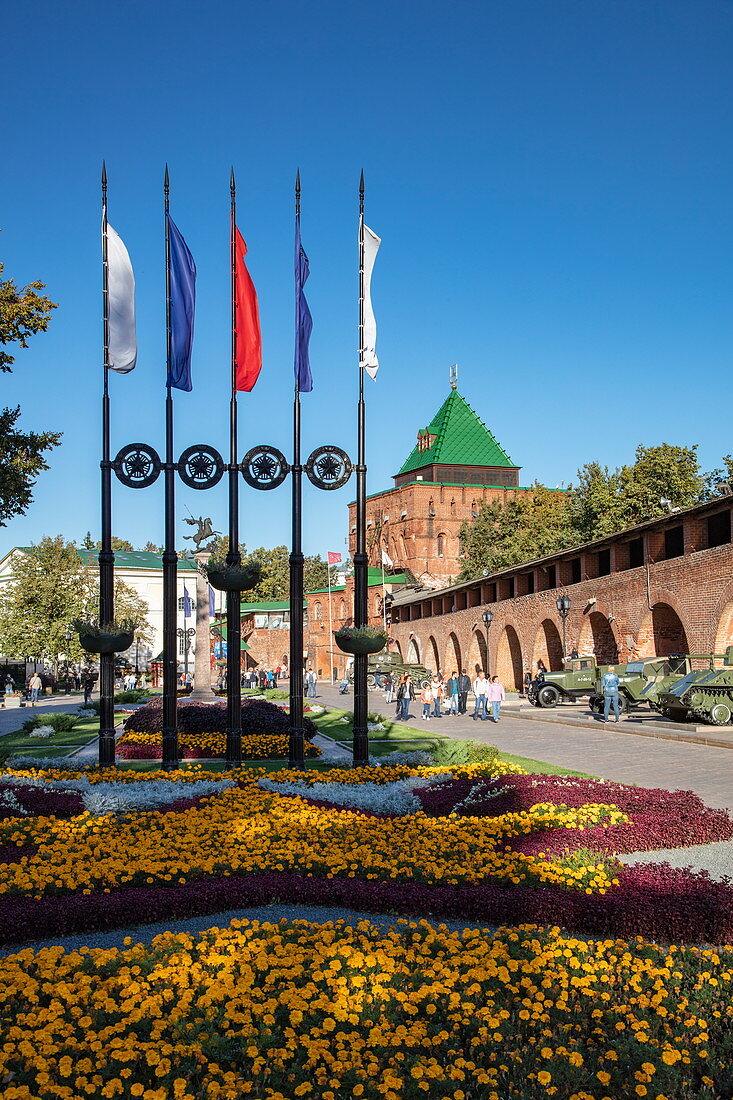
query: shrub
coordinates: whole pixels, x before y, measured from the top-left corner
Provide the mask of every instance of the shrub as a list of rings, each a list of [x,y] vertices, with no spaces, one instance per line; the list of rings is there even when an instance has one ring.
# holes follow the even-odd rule
[[[33,730],[41,726],[51,726],[56,733],[60,733],[69,732],[76,724],[79,716],[65,713],[37,715],[29,718],[23,723],[22,729],[29,733]]]
[[[227,707],[221,703],[207,704],[192,702],[180,702],[178,709],[178,728],[180,736],[208,733],[225,733],[227,726]],[[242,735],[267,734],[286,734],[289,724],[289,716],[281,708],[270,702],[260,699],[242,699]],[[127,718],[124,724],[124,730],[145,733],[159,733],[162,728],[162,697],[156,697]],[[312,721],[304,716],[303,723],[306,737],[311,737],[318,732]]]
[[[142,689],[132,689],[119,692],[114,695],[114,702],[119,704],[128,703],[134,703],[147,701],[150,697],[150,692]]]
[[[268,700],[289,700],[289,692],[276,688],[272,688],[270,689],[264,689],[262,693]]]
[[[437,766],[454,766],[477,763],[493,763],[498,757],[498,748],[494,746],[481,744],[470,740],[461,740],[447,739],[436,742],[433,752],[433,763]]]

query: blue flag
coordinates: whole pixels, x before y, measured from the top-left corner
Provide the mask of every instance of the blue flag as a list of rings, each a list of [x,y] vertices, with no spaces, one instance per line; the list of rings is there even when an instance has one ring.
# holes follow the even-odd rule
[[[210,584],[208,588],[209,602],[209,608],[210,618],[213,619],[215,615],[215,599],[214,590]]]
[[[183,599],[184,613],[184,618],[188,618],[191,617],[192,609],[192,602],[184,582],[184,595]]]
[[[170,215],[166,215],[169,235],[170,263],[170,302],[171,336],[170,359],[167,386],[187,391],[192,391],[191,370],[191,359],[194,325],[196,266],[188,247]]]
[[[295,247],[295,315],[296,319],[295,332],[295,381],[300,392],[311,392],[313,388],[309,359],[309,341],[312,329],[312,318],[304,292],[304,287],[310,273],[308,258],[302,246],[300,232],[300,219],[296,216]]]

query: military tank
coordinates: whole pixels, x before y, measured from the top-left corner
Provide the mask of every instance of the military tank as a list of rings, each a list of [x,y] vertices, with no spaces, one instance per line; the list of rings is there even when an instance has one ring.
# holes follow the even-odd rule
[[[384,676],[389,673],[394,681],[398,681],[405,673],[409,675],[415,686],[424,686],[432,680],[434,674],[431,669],[416,663],[404,663],[398,653],[387,653],[383,651],[369,656],[367,670],[367,686],[372,689],[382,687]],[[353,682],[354,670],[352,665],[348,673],[349,683]]]
[[[692,672],[659,696],[659,708],[664,716],[676,721],[699,721],[713,725],[729,725],[733,719],[733,647],[727,647],[723,667],[696,671]]]

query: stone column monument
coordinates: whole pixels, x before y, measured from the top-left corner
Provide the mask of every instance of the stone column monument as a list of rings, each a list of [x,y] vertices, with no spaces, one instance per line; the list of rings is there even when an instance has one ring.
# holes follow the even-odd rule
[[[197,526],[198,530],[196,534],[183,537],[193,540],[196,548],[193,556],[198,566],[196,581],[196,630],[194,676],[194,688],[189,698],[199,702],[215,702],[217,698],[212,690],[210,654],[211,650],[209,588],[205,567],[212,555],[212,544],[203,547],[202,543],[210,539],[217,533],[212,530],[211,519],[186,519],[185,522]]]

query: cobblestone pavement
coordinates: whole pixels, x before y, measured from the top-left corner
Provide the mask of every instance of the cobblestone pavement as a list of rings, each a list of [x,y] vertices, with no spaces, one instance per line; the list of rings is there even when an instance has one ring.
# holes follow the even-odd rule
[[[473,721],[469,715],[455,718],[447,716],[426,722],[418,717],[419,705],[413,701],[408,726],[416,731],[471,739],[497,745],[502,751],[554,764],[620,782],[667,789],[693,789],[707,805],[733,810],[733,753],[730,749],[660,740],[618,732],[615,725],[580,727],[504,715],[498,723]],[[317,700],[325,705],[353,709],[353,694],[342,696],[330,685],[318,685]],[[369,709],[393,717],[394,707],[385,703],[383,692],[369,692]]]

